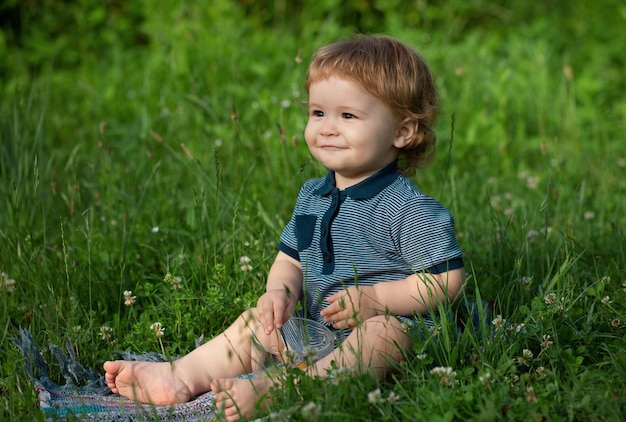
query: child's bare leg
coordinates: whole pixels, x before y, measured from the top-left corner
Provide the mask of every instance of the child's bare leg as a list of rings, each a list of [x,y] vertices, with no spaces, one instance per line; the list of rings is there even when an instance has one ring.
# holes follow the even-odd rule
[[[412,344],[404,329],[398,320],[392,317],[379,316],[370,319],[352,331],[341,347],[309,368],[312,374],[325,377],[332,361],[341,367],[351,367],[360,372],[367,371],[380,378],[391,369],[393,365],[400,362],[403,358],[403,354],[408,351]],[[236,420],[253,416],[255,406],[264,404],[259,402],[271,387],[280,383],[280,374],[270,374],[251,379],[217,379],[211,384],[211,388],[216,394],[216,406],[221,410],[228,421]]]
[[[225,331],[197,349],[173,362],[158,363],[130,361],[109,361],[104,364],[106,382],[112,391],[128,398],[157,405],[168,405],[187,401],[194,396],[210,390],[213,379],[232,378],[259,369],[260,352],[253,347],[251,341],[251,333],[258,323],[254,316],[254,309],[244,313]]]
[[[378,378],[382,378],[394,365],[402,361],[404,354],[412,347],[412,343],[401,323],[396,318],[389,316],[377,316],[367,320],[354,329],[338,349],[329,355],[317,362],[315,366],[311,368],[316,375],[325,376],[333,361],[340,367],[348,367],[353,368],[360,373],[368,372]]]
[[[282,358],[273,358],[253,347],[253,368],[257,366],[255,377],[245,378],[217,378],[211,384],[211,389],[215,394],[216,406],[228,421],[236,420],[253,416],[256,407],[263,408],[266,403],[262,398],[272,386],[280,384],[280,368],[273,368],[267,371],[262,369],[266,368],[268,358],[276,363],[282,362]],[[268,335],[262,331],[257,333],[257,339],[268,350],[283,351],[283,341],[277,329]]]

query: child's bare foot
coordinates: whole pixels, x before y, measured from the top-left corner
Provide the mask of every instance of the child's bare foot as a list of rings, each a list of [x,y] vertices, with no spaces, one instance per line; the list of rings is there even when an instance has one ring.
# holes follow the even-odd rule
[[[136,401],[158,405],[169,405],[186,402],[191,398],[191,392],[187,386],[174,372],[172,363],[166,362],[160,363],[116,360],[118,361],[106,361],[103,366],[106,372],[105,379],[112,392]]]
[[[247,379],[230,378],[214,380],[211,384],[211,389],[215,394],[215,403],[217,408],[225,417],[227,421],[234,421],[239,419],[252,417],[255,409],[257,405],[263,405],[264,396],[269,390],[273,384],[272,380],[266,377],[261,376],[257,378]]]

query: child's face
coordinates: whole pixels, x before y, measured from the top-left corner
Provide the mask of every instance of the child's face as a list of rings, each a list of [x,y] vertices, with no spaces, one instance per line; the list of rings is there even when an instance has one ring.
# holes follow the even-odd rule
[[[309,88],[309,119],[305,131],[306,142],[313,156],[326,167],[334,171],[337,188],[344,189],[365,179],[396,159],[398,155],[398,148],[405,146],[403,131],[399,127],[397,120],[388,106],[353,82],[335,77],[313,83]]]

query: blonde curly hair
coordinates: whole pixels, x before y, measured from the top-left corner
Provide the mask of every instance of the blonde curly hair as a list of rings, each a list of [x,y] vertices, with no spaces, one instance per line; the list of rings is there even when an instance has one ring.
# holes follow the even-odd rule
[[[305,87],[307,92],[313,83],[333,77],[338,77],[353,82],[388,105],[400,123],[417,122],[418,131],[406,146],[399,151],[399,167],[401,172],[408,176],[414,175],[416,168],[427,166],[435,155],[435,134],[432,129],[436,118],[438,109],[436,88],[431,72],[422,57],[414,50],[405,44],[388,36],[378,35],[361,35],[349,40],[337,42],[321,48],[315,53],[308,68]]]

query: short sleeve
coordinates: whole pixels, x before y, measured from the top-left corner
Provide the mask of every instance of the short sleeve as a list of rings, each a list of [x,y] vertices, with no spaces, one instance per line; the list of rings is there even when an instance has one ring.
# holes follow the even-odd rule
[[[392,236],[401,257],[415,272],[421,272],[428,271],[434,273],[440,273],[450,269],[462,267],[462,253],[458,245],[454,230],[454,221],[452,216],[446,208],[434,199],[424,195],[410,198],[397,210],[391,226]]]
[[[293,258],[299,261],[299,254],[297,248],[296,223],[295,224],[296,216],[296,212],[295,210],[290,220],[284,228],[280,238],[280,242],[278,246],[278,249]]]

